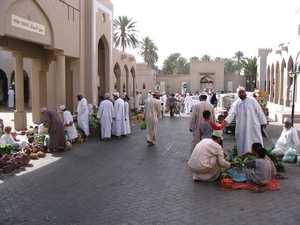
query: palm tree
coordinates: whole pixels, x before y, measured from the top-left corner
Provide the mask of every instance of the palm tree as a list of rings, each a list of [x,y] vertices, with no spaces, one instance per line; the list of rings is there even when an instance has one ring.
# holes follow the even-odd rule
[[[227,75],[231,75],[235,73],[236,72],[236,68],[233,60],[228,58],[225,58],[224,63],[224,74]]]
[[[196,61],[199,60],[199,57],[195,56],[194,56],[190,58],[190,61],[194,61],[192,60]]]
[[[179,57],[180,57],[180,53],[171,53],[173,54],[169,55],[167,59],[165,60],[164,61],[162,69],[162,73],[165,74],[174,74],[176,66],[176,62]]]
[[[153,68],[154,64],[158,61],[158,56],[156,51],[159,49],[155,46],[155,45],[153,41],[148,36],[144,38],[143,38],[141,42],[140,43],[140,50],[138,54],[140,54],[143,58],[145,63],[146,62],[149,65],[147,66]]]
[[[254,84],[254,88],[253,89],[256,87],[255,82],[256,84],[257,67],[257,59],[255,56],[254,58],[250,57],[252,58],[247,58],[243,61],[244,69],[245,76],[247,77],[247,82],[249,85],[250,91],[252,91],[252,83]]]
[[[201,60],[204,61],[210,61],[211,60],[211,56],[210,56],[206,54],[204,55],[202,55]]]
[[[189,74],[189,63],[186,61],[188,60],[182,57],[179,57],[176,62],[175,64],[175,68],[176,74]]]
[[[167,59],[165,59],[163,63],[162,72],[162,74],[173,74],[174,66],[173,67],[173,62],[171,60]]]
[[[237,71],[238,71],[238,74],[239,76],[243,68],[243,62],[245,58],[244,55],[244,53],[240,51],[238,51],[234,53],[233,59],[235,63]]]
[[[128,47],[132,48],[133,49],[137,47],[138,47],[139,42],[137,38],[137,34],[135,33],[139,32],[135,29],[136,27],[136,22],[132,22],[132,19],[128,19],[128,17],[126,16],[119,16],[117,20],[116,18],[113,23],[114,27],[114,35],[113,33],[114,45],[117,49],[118,47],[123,51]]]

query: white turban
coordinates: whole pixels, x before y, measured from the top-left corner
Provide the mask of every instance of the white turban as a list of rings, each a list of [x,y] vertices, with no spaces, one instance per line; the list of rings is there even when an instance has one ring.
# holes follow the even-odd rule
[[[244,90],[245,92],[245,88],[243,86],[239,86],[236,90],[238,93],[240,90]]]
[[[81,96],[82,94],[82,92],[77,92],[77,96]]]
[[[223,133],[221,132],[223,131],[215,130],[214,130],[212,134],[214,136],[221,138]]]
[[[61,111],[65,110],[66,106],[65,108],[65,105],[61,105],[60,108]]]
[[[105,93],[104,96],[105,98],[109,98],[110,96],[110,94],[109,93]]]
[[[198,95],[201,96],[207,96],[207,93],[206,92],[202,92]]]
[[[119,97],[119,95],[120,97],[119,92],[115,92],[114,94],[113,92],[113,96]]]
[[[45,112],[47,109],[46,107],[42,107],[40,110],[41,113]]]
[[[284,118],[284,122],[286,122],[291,123],[292,121],[292,119],[290,118]]]

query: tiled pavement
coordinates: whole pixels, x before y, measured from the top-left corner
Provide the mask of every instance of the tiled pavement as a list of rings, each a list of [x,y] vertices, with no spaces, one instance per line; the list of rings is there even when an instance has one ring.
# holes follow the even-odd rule
[[[139,130],[138,122],[132,125],[132,134],[119,140],[115,139],[107,142],[100,141],[96,138],[90,138],[88,142],[80,144],[74,144],[71,151],[45,155],[46,157],[31,162],[31,166],[23,168],[10,174],[1,174],[0,179],[0,224],[67,224],[71,225],[98,224],[118,224],[122,225],[137,224],[267,224],[300,224],[300,189],[299,174],[300,168],[294,164],[286,164],[288,180],[279,180],[282,189],[278,191],[267,191],[261,194],[253,194],[246,190],[222,191],[216,182],[194,182],[187,166],[191,134],[188,130],[189,117],[171,118],[167,116],[159,121],[158,132],[158,140],[155,146],[150,147],[146,145],[145,131]],[[267,129],[268,134],[272,140],[279,136],[282,128],[280,124],[271,122]],[[226,134],[224,138],[224,148],[231,149],[235,143],[234,135]],[[265,146],[270,148],[273,144],[265,138]]]

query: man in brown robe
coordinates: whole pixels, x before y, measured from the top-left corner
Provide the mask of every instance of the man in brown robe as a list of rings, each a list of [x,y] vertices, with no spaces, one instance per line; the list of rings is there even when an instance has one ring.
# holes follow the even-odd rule
[[[155,91],[153,95],[153,98],[148,98],[145,103],[144,113],[143,118],[146,120],[147,142],[149,146],[153,146],[155,144],[152,142],[156,141],[157,131],[157,127],[158,119],[162,119],[161,110],[160,98],[161,94],[159,91]]]
[[[48,133],[50,137],[50,142],[48,151],[63,150],[67,150],[67,143],[64,128],[63,122],[58,113],[54,110],[49,110],[45,107],[44,107],[40,109],[41,113],[44,115],[46,120],[45,125],[48,129]]]

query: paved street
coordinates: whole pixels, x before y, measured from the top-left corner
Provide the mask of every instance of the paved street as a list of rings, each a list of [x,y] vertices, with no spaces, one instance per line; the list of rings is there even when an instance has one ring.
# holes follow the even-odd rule
[[[31,161],[29,166],[24,167],[9,174],[1,174],[0,179],[0,224],[39,224],[87,225],[104,224],[132,225],[139,224],[192,224],[255,224],[300,224],[300,184],[299,180],[300,168],[294,164],[285,164],[287,170],[286,175],[290,178],[285,180],[278,180],[282,188],[278,191],[267,191],[261,194],[253,194],[246,190],[222,191],[217,182],[194,182],[187,164],[191,135],[188,131],[189,116],[172,118],[167,116],[159,121],[158,134],[158,140],[155,146],[147,146],[146,139],[146,132],[139,129],[138,123],[134,123],[132,127],[132,134],[119,140],[101,141],[97,138],[91,138],[86,142],[79,144],[74,144],[71,150],[67,152],[47,153],[45,158]],[[264,139],[266,148],[270,148],[281,133],[282,125],[271,121],[266,131],[270,139]],[[226,134],[224,138],[224,148],[231,149],[235,143],[234,135]]]

